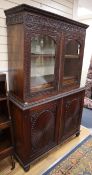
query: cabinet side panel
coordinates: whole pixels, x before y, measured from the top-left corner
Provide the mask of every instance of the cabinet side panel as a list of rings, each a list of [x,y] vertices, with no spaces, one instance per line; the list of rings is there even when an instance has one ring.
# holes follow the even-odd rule
[[[13,95],[18,96],[18,97],[23,99],[23,84],[24,86],[23,79],[23,75],[24,77],[23,71],[23,67],[24,51],[23,52],[24,44],[24,36],[23,25],[21,24],[17,24],[19,25],[12,25],[7,27],[8,35],[8,58],[9,62],[8,66],[9,72],[9,87],[10,93],[13,93]]]
[[[15,153],[24,164],[27,162],[28,162],[31,151],[31,144],[30,140],[31,136],[31,132],[29,131],[31,131],[29,118],[28,115],[28,111],[26,110],[27,111],[22,111],[21,109],[11,102],[10,103],[10,113],[12,120],[13,124],[14,136],[15,149]]]

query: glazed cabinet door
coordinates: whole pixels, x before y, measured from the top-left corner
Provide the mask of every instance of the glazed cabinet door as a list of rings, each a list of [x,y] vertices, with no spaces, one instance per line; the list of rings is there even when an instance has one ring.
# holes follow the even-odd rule
[[[61,117],[60,122],[62,126],[59,134],[60,134],[59,136],[61,141],[62,141],[68,138],[74,134],[78,135],[80,131],[78,130],[80,130],[80,126],[82,114],[83,103],[84,95],[84,90],[83,92],[71,95],[68,96],[63,98],[61,102]]]
[[[81,72],[83,56],[84,41],[83,38],[85,38],[81,35],[77,33],[71,33],[71,35],[67,34],[69,35],[66,34],[64,38],[64,47],[63,51],[62,66],[62,73],[61,78],[62,76],[61,90],[64,91],[70,90],[76,88],[78,88],[80,84]]]
[[[30,111],[30,115],[31,129],[30,134],[31,132],[31,138],[30,136],[31,142],[31,159],[33,159],[39,155],[43,154],[45,152],[51,148],[56,145],[57,141],[57,103],[55,102],[51,102],[49,103],[35,107],[31,110]]]
[[[25,45],[26,51],[25,55],[26,55],[25,59],[27,63],[25,66],[25,70],[26,72],[25,77],[27,84],[24,85],[26,86],[25,91],[26,97],[31,97],[32,101],[33,101],[47,97],[48,95],[50,96],[56,94],[58,90],[59,70],[59,61],[60,53],[59,55],[60,49],[60,42],[62,39],[62,35],[61,35],[50,27],[47,33],[47,26],[42,27],[41,23],[38,27],[33,24],[31,24],[35,26],[32,28],[26,26],[25,36],[27,45]],[[33,30],[33,28],[35,30],[35,34]]]
[[[37,35],[34,37],[32,37],[31,42],[31,65],[30,70],[31,68],[30,77],[30,83],[31,91],[32,93],[41,91],[53,88],[54,87],[54,83],[55,65],[55,51],[56,53],[55,49],[56,45],[55,40],[47,35],[43,35],[39,34],[41,35]]]

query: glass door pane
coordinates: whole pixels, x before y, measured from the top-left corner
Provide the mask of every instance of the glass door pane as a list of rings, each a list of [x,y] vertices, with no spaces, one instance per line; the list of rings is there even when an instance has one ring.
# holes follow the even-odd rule
[[[81,47],[79,43],[75,40],[70,40],[66,45],[64,59],[64,73],[63,84],[67,85],[68,84],[72,84],[77,83],[78,80],[79,70],[80,54],[80,49]]]
[[[31,79],[30,84],[31,88],[31,92],[34,92],[42,90],[53,87],[54,77],[55,60],[55,43],[53,39],[47,36],[37,36],[33,38],[31,42],[31,76],[30,74]]]

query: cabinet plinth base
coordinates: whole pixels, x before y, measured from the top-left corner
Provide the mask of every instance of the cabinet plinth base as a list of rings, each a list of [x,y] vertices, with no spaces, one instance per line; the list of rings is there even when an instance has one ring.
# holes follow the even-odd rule
[[[31,163],[31,160],[30,163],[24,163],[16,153],[15,152],[15,156],[14,154],[16,160],[18,161],[20,165],[24,170],[25,172],[29,171]]]

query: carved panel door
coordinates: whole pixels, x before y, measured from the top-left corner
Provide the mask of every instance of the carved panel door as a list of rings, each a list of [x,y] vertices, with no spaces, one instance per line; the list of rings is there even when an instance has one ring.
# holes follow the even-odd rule
[[[70,136],[72,136],[75,132],[76,134],[79,133],[80,125],[82,114],[83,98],[83,93],[81,94],[82,93],[77,93],[77,94],[66,96],[68,97],[63,98],[62,114],[63,122],[63,134],[61,139],[63,139],[63,140],[69,137]]]
[[[51,102],[53,103],[50,103],[36,107],[34,107],[31,111],[30,109],[31,125],[31,147],[32,145],[31,155],[33,155],[33,157],[34,157],[40,154],[40,155],[47,150],[48,150],[52,147],[56,145],[56,130],[57,124],[56,126],[57,120],[56,122],[57,118],[57,112],[56,108],[57,108],[56,102]],[[32,156],[31,157],[32,159]]]

